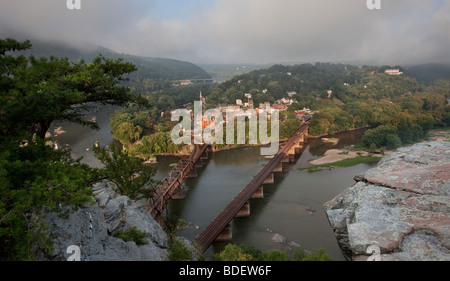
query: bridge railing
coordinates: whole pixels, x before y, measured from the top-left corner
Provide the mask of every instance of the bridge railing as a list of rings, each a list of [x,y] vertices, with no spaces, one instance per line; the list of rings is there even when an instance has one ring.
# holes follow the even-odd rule
[[[147,205],[147,210],[151,213],[154,218],[163,212],[167,203],[172,197],[175,192],[182,184],[184,179],[192,172],[194,168],[196,163],[207,148],[208,146],[206,143],[201,145],[194,145],[193,151],[188,159],[184,159],[179,161],[178,163],[171,171],[168,178],[166,178],[160,182],[156,188],[153,198],[148,198]]]

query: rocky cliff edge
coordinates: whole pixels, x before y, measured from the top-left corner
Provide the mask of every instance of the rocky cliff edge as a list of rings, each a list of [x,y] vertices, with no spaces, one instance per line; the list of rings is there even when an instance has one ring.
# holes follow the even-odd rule
[[[419,143],[410,147],[401,148],[385,157],[378,163],[377,167],[370,170],[364,175],[354,177],[357,183],[324,205],[330,224],[334,231],[340,246],[347,260],[420,261],[430,261],[441,260],[450,261],[450,142],[445,142]]]
[[[85,206],[74,212],[70,209],[66,209],[68,217],[60,217],[65,212],[47,214],[45,219],[49,232],[49,237],[53,240],[54,252],[50,255],[40,253],[39,260],[64,261],[69,260],[77,256],[78,260],[85,261],[167,261],[169,238],[162,228],[144,208],[136,205],[127,197],[118,195],[112,188],[111,183],[105,181],[95,185],[93,189],[95,204]],[[133,228],[145,233],[145,245],[137,245],[134,241],[127,242],[112,235],[121,231],[127,231]],[[187,247],[193,249],[192,243],[182,238],[177,238]]]

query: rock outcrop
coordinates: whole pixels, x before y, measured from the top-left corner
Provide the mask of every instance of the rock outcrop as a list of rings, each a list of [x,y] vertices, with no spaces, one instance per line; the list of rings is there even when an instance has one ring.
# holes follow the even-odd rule
[[[354,177],[357,183],[324,205],[330,223],[334,231],[341,249],[348,260],[366,260],[375,258],[379,260],[398,260],[413,261],[436,260],[450,260],[450,142],[445,142],[419,143],[410,147],[401,148],[383,158],[374,169],[369,170],[366,174]]]
[[[74,254],[68,247],[75,246],[79,251],[81,261],[168,261],[168,251],[169,241],[168,237],[161,227],[145,209],[134,204],[128,197],[120,196],[114,192],[109,183],[105,181],[95,185],[93,191],[96,204],[85,206],[74,212],[70,209],[66,209],[68,217],[60,216],[65,212],[47,214],[45,222],[49,230],[49,237],[53,240],[54,250],[50,256],[41,254],[38,259],[42,260],[63,261],[67,260]],[[121,231],[126,232],[133,228],[145,232],[145,245],[137,245],[134,241],[127,242],[113,236]],[[189,240],[183,242],[189,245]]]

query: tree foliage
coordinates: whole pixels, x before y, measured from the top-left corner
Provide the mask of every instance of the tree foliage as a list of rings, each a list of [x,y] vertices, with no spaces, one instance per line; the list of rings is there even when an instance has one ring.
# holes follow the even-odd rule
[[[251,246],[245,245],[228,244],[223,250],[215,255],[214,259],[218,261],[271,261],[269,262],[278,261],[331,261],[331,259],[324,249],[314,249],[309,253],[305,252],[302,247],[299,248],[294,251],[290,257],[287,252],[279,250],[271,250],[264,252]]]
[[[20,148],[14,144],[2,144],[0,156],[0,259],[25,260],[33,258],[35,252],[41,249],[51,252],[51,244],[45,234],[45,226],[40,223],[41,217],[45,216],[44,212],[59,211],[61,205],[68,205],[76,208],[91,201],[92,190],[91,185],[98,176],[97,172],[78,160],[72,160],[68,151],[54,151],[51,147],[44,145],[43,140],[37,139]]]
[[[152,196],[155,185],[155,183],[152,179],[156,172],[155,168],[144,164],[142,159],[130,156],[128,153],[122,151],[122,149],[117,145],[113,144],[106,148],[102,148],[98,147],[94,148],[95,155],[101,162],[105,166],[99,172],[117,185],[118,191],[120,194],[128,197],[134,200],[138,200],[144,198],[149,198]]]
[[[127,105],[131,102],[136,102],[147,105],[147,100],[140,96],[133,95],[127,87],[119,84],[126,79],[126,75],[134,71],[136,67],[129,63],[125,63],[120,59],[114,61],[106,58],[101,55],[94,59],[92,63],[87,64],[82,60],[76,63],[69,62],[67,58],[36,58],[32,56],[26,58],[22,56],[15,57],[5,54],[10,51],[29,48],[31,46],[29,42],[20,43],[11,39],[0,41],[0,63],[2,94],[2,103],[0,103],[0,135],[15,135],[22,131],[34,133],[43,139],[53,120],[67,120],[96,127],[95,123],[83,119],[82,109],[87,108],[88,103],[95,103],[119,105]]]
[[[148,104],[145,98],[131,94],[128,88],[121,85],[129,73],[136,69],[133,65],[119,60],[112,60],[99,56],[90,65],[83,62],[72,63],[66,58],[40,58],[10,55],[11,52],[25,50],[31,47],[30,41],[20,42],[13,39],[1,39],[0,44],[0,260],[25,260],[32,259],[37,251],[45,250],[49,254],[52,250],[51,240],[46,236],[45,212],[60,211],[62,206],[70,206],[76,208],[92,201],[91,185],[101,177],[98,170],[90,168],[79,160],[72,160],[69,151],[57,151],[47,144],[48,140],[44,138],[51,123],[55,120],[65,119],[93,127],[95,124],[83,118],[82,109],[88,107],[89,103],[124,105],[131,103]]]

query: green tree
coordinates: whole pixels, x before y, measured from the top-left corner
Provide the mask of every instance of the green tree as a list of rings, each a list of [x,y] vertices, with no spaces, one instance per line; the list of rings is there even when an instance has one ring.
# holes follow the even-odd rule
[[[177,239],[173,239],[169,246],[168,251],[169,254],[168,257],[170,261],[184,261],[191,260],[192,258],[192,251],[187,248],[182,242]]]
[[[252,260],[252,256],[250,254],[246,253],[242,250],[240,246],[232,244],[228,244],[223,251],[216,255],[216,260],[223,261],[250,261]]]
[[[100,56],[88,65],[83,61],[71,63],[65,58],[58,59],[54,57],[50,59],[9,55],[10,52],[29,49],[31,45],[30,41],[20,42],[13,39],[0,39],[0,259],[19,260],[32,259],[37,251],[44,250],[49,254],[52,250],[51,240],[47,236],[43,218],[46,212],[61,211],[61,206],[69,206],[76,208],[92,201],[92,184],[99,179],[99,172],[71,158],[69,151],[56,151],[46,144],[45,134],[53,121],[64,119],[93,127],[97,125],[83,118],[83,110],[88,108],[89,103],[124,105],[136,102],[147,106],[147,100],[131,94],[128,88],[120,84],[124,80],[126,75],[135,69],[133,65],[119,60],[113,61]]]
[[[104,165],[100,172],[106,178],[110,180],[116,184],[120,194],[128,197],[134,200],[138,200],[142,198],[149,198],[152,196],[155,185],[153,178],[156,172],[155,168],[145,165],[141,159],[131,156],[127,153],[122,151],[118,145],[111,144],[108,148],[94,148],[95,155]]]
[[[390,134],[386,136],[386,148],[390,150],[395,149],[401,146],[402,145],[402,141],[401,140],[398,136],[393,134]]]
[[[268,252],[265,258],[265,261],[288,261],[287,253],[279,250],[272,250]]]
[[[387,125],[383,125],[373,129],[367,130],[364,135],[362,139],[362,142],[366,147],[370,147],[373,143],[377,147],[381,147],[386,145],[386,136],[391,135],[398,135],[398,131],[396,127]]]
[[[32,260],[36,251],[43,250],[48,253],[52,253],[52,243],[46,235],[46,227],[41,219],[45,216],[45,212],[60,212],[60,206],[71,206],[75,209],[87,203],[92,202],[92,184],[98,177],[97,172],[78,160],[73,160],[68,151],[56,151],[45,145],[43,140],[37,139],[24,146],[20,147],[14,143],[2,143],[0,153],[0,260]]]
[[[304,261],[330,261],[332,260],[330,256],[325,252],[325,249],[321,248],[319,249],[313,249],[311,252],[311,253],[305,255],[301,260]]]
[[[111,104],[123,106],[135,102],[140,104],[147,105],[146,99],[137,95],[133,95],[127,87],[120,85],[121,81],[126,80],[126,75],[136,70],[133,64],[125,63],[120,59],[113,61],[100,55],[87,65],[83,60],[77,63],[70,63],[67,58],[36,58],[31,55],[28,59],[23,56],[14,57],[5,53],[17,50],[24,50],[32,46],[29,41],[20,43],[12,39],[0,40],[0,66],[2,94],[2,101],[0,105],[0,135],[16,135],[25,131],[43,138],[51,124],[55,120],[67,120],[97,128],[96,123],[83,119],[83,109],[87,109],[89,103]]]

